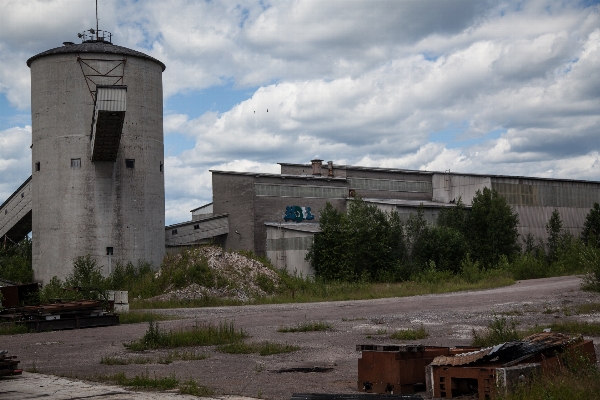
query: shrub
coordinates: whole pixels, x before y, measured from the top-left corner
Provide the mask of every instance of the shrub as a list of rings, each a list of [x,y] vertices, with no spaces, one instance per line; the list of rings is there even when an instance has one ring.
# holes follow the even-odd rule
[[[32,241],[27,237],[18,243],[12,245],[0,246],[0,277],[7,280],[18,283],[29,283],[33,281],[32,256]]]
[[[509,320],[503,316],[502,317],[494,316],[492,321],[488,325],[486,329],[481,333],[473,329],[472,332],[473,339],[472,344],[474,346],[488,347],[514,340],[518,340],[520,337],[516,329],[517,324],[515,320]]]

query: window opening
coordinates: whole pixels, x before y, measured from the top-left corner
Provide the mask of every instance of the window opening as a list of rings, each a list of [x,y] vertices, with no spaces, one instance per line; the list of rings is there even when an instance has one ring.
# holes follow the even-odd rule
[[[24,192],[21,193],[21,198],[24,198]]]
[[[161,173],[164,172],[164,165],[162,161],[160,163],[160,171]]]
[[[40,171],[40,162],[36,162],[35,165],[35,171]]]
[[[126,166],[126,168],[131,168],[131,169],[135,168],[135,159],[127,159],[125,160]]]
[[[74,158],[76,159],[71,159],[71,168],[76,169],[82,168],[81,167],[81,158]]]
[[[178,233],[177,230],[178,229],[173,229],[172,231],[172,235],[176,235]]]
[[[113,247],[107,247],[106,250],[106,254],[109,255],[113,255]]]
[[[199,228],[199,224],[195,224],[197,225],[194,225],[194,230],[200,229]]]

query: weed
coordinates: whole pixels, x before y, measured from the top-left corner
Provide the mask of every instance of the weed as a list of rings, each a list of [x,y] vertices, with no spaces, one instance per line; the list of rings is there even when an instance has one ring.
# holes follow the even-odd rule
[[[418,329],[411,328],[399,330],[393,333],[390,337],[391,339],[402,340],[415,340],[427,338],[429,334],[426,330],[422,324]]]
[[[513,340],[518,340],[520,336],[516,329],[517,322],[513,319],[509,320],[504,316],[500,317],[494,315],[493,320],[489,323],[487,328],[481,333],[473,329],[472,332],[473,340],[472,345],[483,347],[491,346]]]
[[[236,331],[233,323],[222,322],[217,326],[211,324],[203,325],[196,325],[187,329],[173,330],[166,332],[161,330],[156,322],[150,322],[148,329],[143,337],[135,341],[128,343],[124,343],[124,346],[130,350],[137,351],[160,348],[172,348],[192,346],[199,346],[218,345],[238,342],[248,335],[242,330]]]
[[[127,378],[123,372],[117,373],[113,375],[99,375],[92,378],[92,380],[96,380],[104,382],[112,382],[122,386],[158,390],[170,390],[176,388],[179,382],[174,375],[167,377],[150,377],[148,371],[147,371],[141,375],[137,375],[132,378]]]
[[[579,314],[587,314],[596,313],[600,312],[600,303],[589,303],[585,304],[577,305],[576,309],[576,313]]]
[[[28,372],[33,373],[37,373],[39,372],[35,362],[34,360],[32,363],[32,366],[28,368],[25,368],[25,371]]]
[[[11,335],[18,334],[27,333],[28,331],[27,327],[24,325],[12,323],[4,323],[0,324],[0,335]]]
[[[238,342],[219,346],[217,350],[224,353],[233,354],[244,354],[257,353],[263,356],[275,354],[288,353],[296,351],[300,349],[299,346],[269,342],[251,343]]]
[[[199,397],[205,397],[210,396],[214,394],[213,390],[207,387],[203,386],[197,384],[194,380],[191,379],[181,383],[179,387],[180,394],[186,394],[193,395]]]
[[[567,321],[569,322],[555,323],[551,324],[550,327],[553,331],[568,333],[572,334],[593,335],[600,335],[600,323],[594,323],[574,321]]]
[[[332,326],[325,322],[320,321],[318,322],[308,322],[301,324],[299,324],[295,327],[281,327],[277,329],[277,332],[285,333],[292,332],[300,332],[319,331],[332,330]]]
[[[255,368],[255,372],[259,373],[265,371],[266,369],[266,367],[264,363],[262,362],[257,362]]]

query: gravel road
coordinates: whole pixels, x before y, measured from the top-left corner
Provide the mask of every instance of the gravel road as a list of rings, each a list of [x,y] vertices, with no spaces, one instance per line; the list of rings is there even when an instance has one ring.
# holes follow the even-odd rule
[[[389,339],[389,335],[397,329],[424,326],[431,336],[418,342],[427,345],[453,346],[470,344],[472,329],[484,328],[495,314],[510,315],[523,327],[573,319],[600,322],[600,314],[574,315],[568,311],[578,304],[600,302],[600,295],[580,291],[580,277],[559,277],[518,282],[512,286],[488,290],[435,295],[357,301],[161,310],[156,311],[182,318],[160,323],[162,329],[205,323],[234,322],[236,327],[245,329],[251,337],[250,341],[273,341],[301,346],[298,352],[270,356],[221,354],[212,347],[196,349],[209,355],[205,360],[175,361],[171,364],[119,365],[112,366],[100,364],[101,358],[107,356],[124,357],[141,356],[127,351],[122,344],[141,337],[147,329],[147,323],[111,327],[17,335],[0,337],[1,347],[20,357],[22,369],[35,367],[40,373],[84,379],[98,375],[123,372],[129,376],[148,372],[152,376],[176,376],[179,380],[194,379],[200,384],[213,388],[218,395],[231,395],[288,400],[293,392],[356,392],[357,363],[360,353],[355,351],[356,344],[388,343],[403,343]],[[333,325],[333,330],[324,332],[278,333],[277,327],[297,325],[306,321],[323,321]],[[328,367],[329,372],[320,373],[282,372],[283,369],[312,367]],[[148,351],[142,356],[157,358],[167,355],[167,351]],[[0,380],[0,399],[5,399],[2,388],[14,380]],[[66,397],[44,397],[52,400]],[[600,338],[593,338],[599,344]]]

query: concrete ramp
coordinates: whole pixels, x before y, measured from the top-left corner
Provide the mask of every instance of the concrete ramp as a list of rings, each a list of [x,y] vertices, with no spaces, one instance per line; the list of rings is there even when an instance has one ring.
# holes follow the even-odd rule
[[[24,238],[32,229],[32,210],[31,175],[0,207],[0,239],[2,243],[6,240],[14,242],[18,242]]]
[[[228,214],[216,215],[212,214],[203,218],[172,225],[165,227],[165,242],[167,247],[186,246],[208,243],[211,239],[227,234],[229,231]]]

